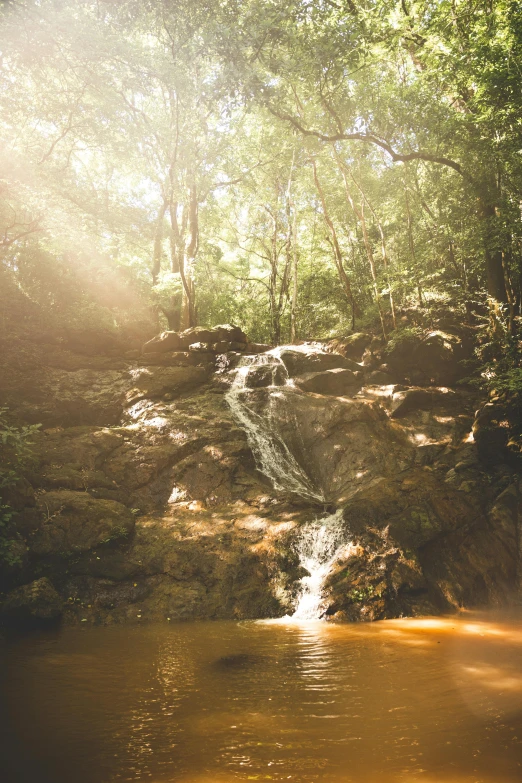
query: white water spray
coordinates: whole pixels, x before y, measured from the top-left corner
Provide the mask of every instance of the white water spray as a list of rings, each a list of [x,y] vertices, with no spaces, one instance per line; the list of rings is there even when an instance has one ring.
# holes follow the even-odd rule
[[[321,618],[327,607],[323,590],[325,581],[333,565],[340,556],[345,554],[350,545],[346,537],[346,528],[343,522],[342,511],[338,509],[336,513],[308,524],[301,529],[301,534],[296,544],[296,549],[301,566],[309,572],[309,576],[304,576],[300,581],[300,590],[292,620],[311,620]]]

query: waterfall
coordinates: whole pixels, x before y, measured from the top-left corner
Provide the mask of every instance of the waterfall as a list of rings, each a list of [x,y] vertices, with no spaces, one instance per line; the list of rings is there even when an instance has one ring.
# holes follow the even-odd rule
[[[233,414],[244,428],[258,468],[269,479],[277,490],[287,491],[314,502],[325,503],[325,498],[299,464],[278,431],[278,414],[284,409],[287,415],[292,406],[287,396],[298,393],[289,378],[285,367],[276,350],[261,355],[244,357],[236,371],[234,382],[226,397]],[[249,378],[265,366],[271,375],[271,383],[262,388],[265,398],[265,405],[261,412],[256,411],[255,402],[259,399],[255,389],[249,387]]]
[[[288,420],[294,418],[296,432],[299,426],[292,411],[293,394],[303,394],[295,388],[279,355],[279,349],[261,355],[244,357],[238,366],[232,386],[226,397],[228,403],[234,416],[244,429],[259,470],[270,479],[275,489],[290,492],[315,503],[325,503],[324,496],[298,462],[281,433],[281,420],[283,416]],[[301,526],[295,548],[300,564],[309,574],[300,580],[300,587],[295,611],[291,618],[297,620],[316,620],[322,617],[327,607],[323,594],[324,583],[333,564],[349,545],[341,509],[334,513]]]
[[[296,607],[291,619],[300,620],[320,619],[327,607],[323,592],[323,586],[332,566],[339,557],[344,554],[350,545],[346,537],[346,528],[343,522],[342,509],[333,514],[303,526],[295,546],[300,565],[308,571],[309,575],[302,577]]]

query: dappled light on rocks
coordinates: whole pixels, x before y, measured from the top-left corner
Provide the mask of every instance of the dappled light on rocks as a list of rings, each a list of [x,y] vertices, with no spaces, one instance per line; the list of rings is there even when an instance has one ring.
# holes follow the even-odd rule
[[[6,0],[0,3],[0,783],[243,783],[250,780],[301,783],[518,783],[522,780],[522,102],[521,3],[509,0]]]

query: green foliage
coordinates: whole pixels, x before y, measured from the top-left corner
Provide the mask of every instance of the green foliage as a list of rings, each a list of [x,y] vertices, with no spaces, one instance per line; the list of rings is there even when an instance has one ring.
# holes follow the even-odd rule
[[[370,599],[375,595],[375,589],[372,585],[368,585],[357,588],[353,588],[347,593],[348,597],[352,602],[357,603],[361,603],[366,601]]]
[[[10,565],[16,565],[19,561],[19,555],[13,552],[13,541],[16,537],[16,531],[13,527],[13,518],[16,514],[9,504],[2,502],[2,496],[5,496],[6,491],[20,480],[23,470],[30,460],[32,455],[32,440],[40,425],[31,425],[15,426],[9,420],[7,408],[0,408],[0,559]]]
[[[30,459],[32,454],[32,440],[41,425],[30,425],[16,426],[9,422],[8,409],[3,406],[0,410],[0,489],[10,486],[20,478],[20,472]]]
[[[514,382],[522,357],[522,348],[517,334],[518,330],[518,319],[512,321],[508,308],[498,306],[491,308],[488,317],[483,317],[479,330],[478,343],[475,353],[479,362],[478,372],[482,385],[489,389],[498,388],[507,391],[510,384]]]
[[[459,302],[468,309],[492,280],[491,266],[506,273],[514,305],[520,306],[522,255],[521,183],[522,179],[522,101],[516,64],[522,54],[522,15],[512,0],[398,3],[381,0],[363,6],[276,0],[184,0],[176,3],[43,0],[37,3],[6,4],[1,13],[0,144],[0,264],[11,271],[20,289],[65,329],[109,329],[145,320],[163,326],[177,314],[205,325],[235,321],[256,341],[271,342],[338,335],[352,328],[352,301],[357,328],[374,329],[382,319],[387,333],[394,327],[392,309],[417,307],[429,312],[443,301]]]
[[[516,367],[505,371],[489,381],[490,385],[494,385],[494,388],[500,393],[507,393],[509,397],[516,400],[519,405],[522,404],[522,368]]]
[[[417,345],[424,333],[422,327],[410,326],[406,326],[397,329],[391,332],[386,348],[387,353],[397,349],[406,350]]]
[[[100,541],[100,544],[108,544],[114,541],[124,539],[129,536],[129,531],[123,526],[115,526],[111,531],[109,536],[104,539]]]

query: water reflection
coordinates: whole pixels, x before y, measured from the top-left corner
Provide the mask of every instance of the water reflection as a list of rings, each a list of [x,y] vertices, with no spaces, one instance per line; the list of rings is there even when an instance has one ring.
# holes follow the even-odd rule
[[[464,615],[459,618],[420,618],[351,626],[312,622],[189,623],[181,625],[76,630],[11,640],[2,652],[3,694],[2,768],[8,770],[6,783],[98,783],[145,780],[157,783],[228,783],[251,780],[293,781],[300,783],[509,783],[522,780],[522,626],[519,619]]]

